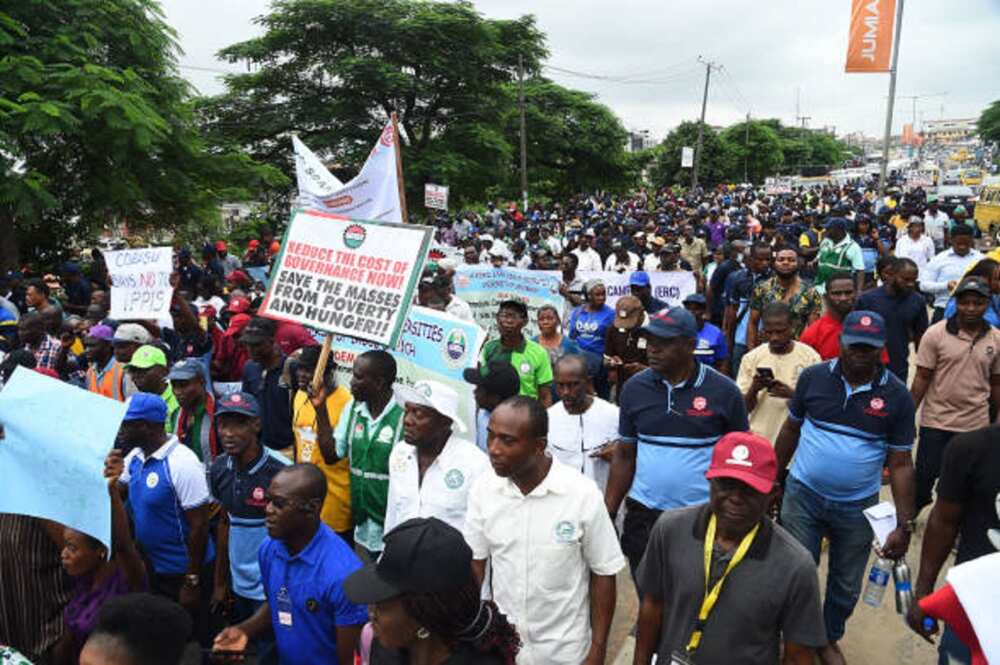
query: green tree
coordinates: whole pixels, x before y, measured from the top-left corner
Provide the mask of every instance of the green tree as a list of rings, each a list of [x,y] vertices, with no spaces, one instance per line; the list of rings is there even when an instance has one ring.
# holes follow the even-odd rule
[[[977,122],[977,127],[979,135],[984,142],[989,143],[1000,144],[1000,99],[990,104],[981,114]]]
[[[195,225],[218,219],[217,205],[222,199],[243,197],[260,182],[278,183],[284,176],[258,167],[243,155],[206,150],[194,122],[188,85],[177,75],[175,34],[165,23],[158,4],[152,0],[38,0],[3,4],[0,14],[0,225],[6,229],[0,265],[15,266],[24,247],[37,259],[54,259],[64,254],[73,240],[83,241],[104,226],[127,220],[130,229]]]
[[[346,165],[348,173],[357,171],[390,113],[397,112],[404,136],[402,151],[409,201],[415,201],[427,179],[447,183],[455,200],[479,196],[489,186],[509,175],[512,149],[503,131],[503,117],[509,106],[504,86],[515,79],[520,60],[528,74],[535,74],[545,53],[544,39],[531,16],[509,21],[486,19],[468,2],[429,2],[418,0],[275,0],[269,13],[255,20],[263,30],[262,36],[225,48],[219,55],[232,63],[247,63],[252,71],[226,78],[227,93],[203,103],[201,110],[204,125],[217,145],[246,147],[254,157],[289,171],[293,168],[289,133],[297,133],[311,148],[326,159]]]
[[[661,145],[650,172],[654,186],[671,185],[691,185],[691,168],[681,168],[682,147],[686,146],[694,148],[697,144],[698,122],[687,122],[682,123],[667,135]],[[709,186],[724,181],[731,171],[733,158],[728,146],[711,127],[706,124],[703,131],[703,147],[699,165],[699,184]]]
[[[599,188],[617,191],[635,183],[635,175],[625,150],[628,134],[616,116],[605,106],[596,102],[592,94],[565,88],[539,76],[525,83],[525,110],[528,142],[527,157],[530,192],[553,196],[563,196]],[[504,122],[504,134],[512,149],[514,162],[510,171],[513,177],[508,186],[509,194],[517,199],[520,188],[519,157],[520,116],[517,101],[518,90],[516,82],[506,88],[508,104]]]
[[[781,138],[773,127],[760,121],[752,121],[732,125],[721,132],[720,138],[727,146],[731,158],[728,179],[734,181],[762,182],[764,178],[779,172],[784,163]]]

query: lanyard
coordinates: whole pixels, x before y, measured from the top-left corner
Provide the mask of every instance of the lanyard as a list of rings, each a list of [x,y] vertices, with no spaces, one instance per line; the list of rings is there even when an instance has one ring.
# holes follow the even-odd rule
[[[711,590],[707,589],[710,576],[712,553],[716,528],[716,518],[714,514],[709,519],[705,538],[704,551],[705,585],[705,595],[699,611],[698,618],[693,632],[686,648],[688,653],[694,652],[699,646],[705,624],[718,599],[724,582],[729,574],[743,559],[759,529],[759,524],[754,527],[741,541],[722,576],[715,584]]]

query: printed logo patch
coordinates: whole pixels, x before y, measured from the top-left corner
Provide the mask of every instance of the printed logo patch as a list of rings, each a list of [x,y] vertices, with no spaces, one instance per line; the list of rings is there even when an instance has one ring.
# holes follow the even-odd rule
[[[366,238],[366,231],[363,226],[356,224],[352,224],[347,227],[343,234],[343,241],[346,247],[353,249],[359,248],[364,242]]]
[[[445,476],[445,483],[448,488],[454,490],[460,488],[464,483],[464,474],[458,469],[450,469]]]
[[[707,398],[699,396],[693,399],[692,404],[693,408],[699,411],[705,410],[707,406]]]
[[[158,475],[154,470],[147,475],[145,483],[148,489],[153,489],[158,486],[159,479]]]
[[[383,443],[392,443],[394,433],[392,427],[386,425],[380,430],[378,437],[378,442]]]
[[[725,464],[730,464],[748,467],[752,467],[753,465],[751,461],[749,461],[749,449],[744,445],[737,445],[732,449],[730,458],[726,460]]]
[[[555,527],[555,532],[556,540],[563,543],[570,542],[574,539],[576,528],[571,522],[564,520],[557,523]]]

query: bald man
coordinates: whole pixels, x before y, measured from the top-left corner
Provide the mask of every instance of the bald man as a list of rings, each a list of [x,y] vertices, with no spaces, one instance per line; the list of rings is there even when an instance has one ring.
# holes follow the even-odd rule
[[[214,650],[244,651],[249,641],[273,626],[280,663],[352,663],[361,628],[368,618],[367,608],[349,602],[343,591],[343,580],[360,567],[361,562],[340,537],[321,521],[320,514],[326,492],[326,478],[313,464],[295,464],[282,469],[273,478],[266,493],[266,525],[269,537],[262,544],[258,555],[266,601],[249,620],[225,629],[215,639]]]

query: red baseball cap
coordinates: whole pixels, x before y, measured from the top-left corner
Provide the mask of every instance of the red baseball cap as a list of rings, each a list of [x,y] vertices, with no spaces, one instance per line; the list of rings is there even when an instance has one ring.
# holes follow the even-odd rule
[[[237,314],[246,313],[250,308],[251,304],[248,298],[238,296],[231,298],[227,308],[228,313]]]
[[[772,490],[777,476],[777,466],[775,453],[769,441],[761,436],[748,432],[730,432],[724,436],[715,444],[710,466],[705,475],[707,479],[718,478],[732,478],[743,482],[762,494],[767,494]]]
[[[225,251],[227,250],[227,246],[225,242],[221,240],[215,242],[215,249],[218,251]]]

